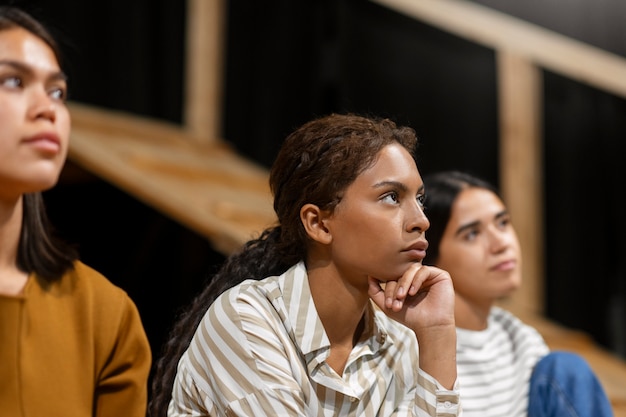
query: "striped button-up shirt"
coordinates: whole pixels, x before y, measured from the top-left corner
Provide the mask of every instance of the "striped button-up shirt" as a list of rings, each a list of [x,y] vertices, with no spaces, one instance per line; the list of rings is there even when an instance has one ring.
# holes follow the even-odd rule
[[[458,389],[446,390],[434,378],[418,368],[418,346],[414,332],[389,318],[372,303],[368,306],[363,337],[354,347],[342,375],[338,375],[325,361],[330,354],[330,343],[316,310],[310,291],[306,270],[303,263],[299,263],[280,276],[270,277],[260,281],[248,280],[222,294],[213,304],[202,320],[188,349],[180,361],[167,416],[457,416],[460,412]]]

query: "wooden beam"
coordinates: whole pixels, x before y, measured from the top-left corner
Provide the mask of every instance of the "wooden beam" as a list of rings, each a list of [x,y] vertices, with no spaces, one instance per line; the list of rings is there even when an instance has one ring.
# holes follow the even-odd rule
[[[224,40],[226,0],[187,0],[187,28],[186,59],[186,73],[184,122],[186,127],[196,140],[204,142],[211,142],[221,137],[222,98],[223,94]]]
[[[520,241],[523,257],[523,283],[510,302],[535,312],[543,312],[544,298],[543,284],[544,280],[544,243],[543,186],[543,160],[541,126],[542,102],[542,79],[539,69],[522,56],[501,50],[497,55],[500,133],[499,165],[500,169],[500,187],[505,201],[511,213]]]
[[[217,250],[228,255],[240,248],[244,243],[275,223],[271,194],[269,188],[269,171],[238,155],[221,141],[208,144],[198,143],[181,128],[173,124],[75,103],[69,103],[73,124],[68,157],[77,164],[208,239]]]
[[[572,79],[609,92],[622,97],[626,97],[626,59],[603,50],[494,10],[466,0],[370,0],[453,34],[493,49],[509,51],[525,58],[541,67]]]

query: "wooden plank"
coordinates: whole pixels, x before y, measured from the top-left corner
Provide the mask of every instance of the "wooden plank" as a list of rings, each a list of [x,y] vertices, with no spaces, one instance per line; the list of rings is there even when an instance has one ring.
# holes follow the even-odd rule
[[[244,243],[275,221],[268,181],[268,171],[239,156],[223,143],[200,144],[187,135],[183,129],[166,123],[72,103],[69,105],[73,121],[69,157],[74,162],[191,229],[208,238],[216,249],[227,255],[238,249]]]
[[[221,127],[223,86],[224,49],[225,7],[225,0],[187,0],[187,39],[184,122],[186,127],[197,141],[204,142],[211,141],[221,137]]]
[[[575,40],[497,11],[465,0],[370,0],[374,2],[466,39],[496,50],[503,50],[520,55],[541,67],[578,81],[622,97],[626,97],[626,59],[617,55]]]
[[[541,75],[538,69],[526,59],[516,54],[501,51],[497,54],[499,105],[500,137],[499,147],[500,187],[505,201],[510,211],[518,233],[523,255],[523,284],[510,301],[536,312],[543,311],[544,297],[543,285],[544,280],[543,193],[542,179],[543,175],[543,159],[541,129],[542,100]]]

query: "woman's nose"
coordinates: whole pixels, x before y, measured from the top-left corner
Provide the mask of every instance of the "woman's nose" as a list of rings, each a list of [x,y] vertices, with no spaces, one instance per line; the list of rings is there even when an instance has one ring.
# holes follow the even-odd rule
[[[499,252],[505,249],[508,245],[509,240],[508,238],[508,234],[504,231],[496,229],[492,229],[489,233],[490,237],[490,246],[493,252]]]
[[[410,213],[408,214],[407,229],[409,232],[413,232],[418,231],[423,233],[430,227],[430,223],[423,211],[423,207],[417,201],[410,207]]]
[[[57,105],[58,105],[54,99],[50,97],[45,89],[39,88],[34,88],[31,92],[29,113],[32,119],[38,119],[42,118],[54,122],[56,119]]]

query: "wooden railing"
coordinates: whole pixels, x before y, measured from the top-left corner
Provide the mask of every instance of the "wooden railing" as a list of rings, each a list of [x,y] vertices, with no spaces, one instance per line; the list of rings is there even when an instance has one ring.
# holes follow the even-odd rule
[[[69,157],[72,161],[208,239],[217,250],[225,254],[230,254],[275,221],[266,169],[240,156],[222,141],[205,142],[180,126],[137,116],[88,106],[71,102],[70,107],[73,121]]]

